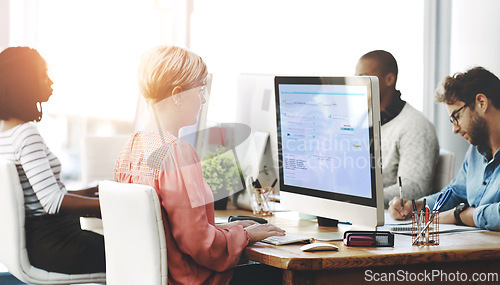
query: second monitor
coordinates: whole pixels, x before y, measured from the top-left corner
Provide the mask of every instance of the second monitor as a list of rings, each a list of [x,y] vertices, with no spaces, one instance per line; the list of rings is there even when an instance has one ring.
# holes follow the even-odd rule
[[[384,225],[383,191],[381,167],[379,89],[377,77],[276,77],[275,82],[278,140],[278,153],[281,203],[284,208],[304,213],[351,222],[355,227],[375,229],[377,225]]]

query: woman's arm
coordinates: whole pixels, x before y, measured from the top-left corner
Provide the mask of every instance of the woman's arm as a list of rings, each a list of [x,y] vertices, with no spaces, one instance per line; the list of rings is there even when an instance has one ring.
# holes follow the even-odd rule
[[[64,195],[59,211],[59,213],[77,215],[75,216],[96,217],[101,217],[99,198],[94,198],[81,196],[68,193]]]
[[[239,224],[225,229],[218,229],[209,222],[209,206],[213,201],[213,197],[202,177],[201,166],[195,150],[186,144],[180,143],[173,144],[167,153],[163,163],[163,167],[159,179],[159,193],[163,208],[167,211],[168,222],[174,238],[180,250],[185,254],[190,256],[197,264],[220,272],[230,269],[238,263],[241,253],[250,240],[248,233]]]
[[[91,197],[95,198],[99,197],[98,189],[98,185],[96,186],[87,188],[79,190],[68,190],[68,193],[79,196],[87,197]]]
[[[43,139],[33,125],[26,124],[20,134],[21,136],[17,138],[18,157],[27,178],[39,202],[47,214],[57,214],[62,210],[63,213],[72,213],[76,215],[89,216],[100,216],[100,210],[98,198],[88,198],[76,195],[68,194],[64,186],[55,175],[60,171],[61,166],[56,156],[47,148]]]
[[[216,224],[216,227],[220,229],[226,229],[236,225],[239,225],[243,227],[244,228],[251,226],[255,224],[259,224],[257,222],[249,220],[240,220],[242,221],[237,221],[220,224]]]

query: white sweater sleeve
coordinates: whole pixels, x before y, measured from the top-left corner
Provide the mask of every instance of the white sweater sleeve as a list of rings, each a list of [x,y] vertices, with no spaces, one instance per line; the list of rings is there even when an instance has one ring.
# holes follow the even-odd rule
[[[394,126],[398,131],[385,133],[389,135],[381,140],[391,140],[396,143],[391,144],[397,149],[391,152],[391,156],[381,158],[384,160],[392,160],[389,164],[398,166],[390,170],[396,173],[383,173],[383,175],[391,178],[389,182],[384,176],[384,182],[390,183],[384,185],[384,200],[386,208],[390,200],[399,195],[399,186],[397,177],[401,177],[403,188],[403,195],[405,199],[418,199],[432,193],[432,183],[438,156],[439,156],[439,146],[434,126],[419,114],[419,116],[410,116],[403,120],[394,121],[400,126]]]

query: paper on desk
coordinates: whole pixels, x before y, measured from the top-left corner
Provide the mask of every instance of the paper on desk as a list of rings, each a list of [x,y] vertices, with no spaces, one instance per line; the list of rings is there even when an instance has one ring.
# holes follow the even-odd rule
[[[384,216],[385,221],[384,224],[387,225],[411,225],[411,219],[407,220],[397,220],[393,219],[387,211],[385,211]]]

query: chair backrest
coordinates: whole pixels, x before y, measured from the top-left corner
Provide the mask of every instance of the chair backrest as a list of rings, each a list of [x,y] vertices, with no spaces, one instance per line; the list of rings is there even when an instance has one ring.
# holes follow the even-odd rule
[[[158,196],[154,188],[146,185],[130,184],[108,181],[104,181],[99,184],[99,192],[105,241],[107,285],[134,284],[167,285],[167,259],[166,244],[160,205]]]
[[[81,164],[82,176],[82,184],[87,185],[92,182],[96,181],[109,180],[113,180],[113,171],[116,160],[121,150],[131,136],[129,135],[117,135],[115,136],[110,136],[106,137],[98,136],[87,136],[83,139]]]
[[[440,151],[435,173],[433,187],[434,192],[438,192],[450,183],[454,176],[455,158],[455,153],[442,149]]]
[[[20,250],[25,248],[25,243],[24,226],[25,218],[23,193],[16,168],[13,162],[2,160],[0,163],[0,249],[0,262],[4,264],[13,275],[17,276],[23,274],[22,263],[29,265],[26,251]]]
[[[80,283],[101,282],[105,282],[105,273],[85,274],[64,274],[52,272],[37,268],[30,264],[26,247],[25,234],[25,219],[24,196],[15,164],[12,161],[0,160],[0,263],[4,264],[8,269],[10,273],[23,282],[37,284],[73,284]]]

